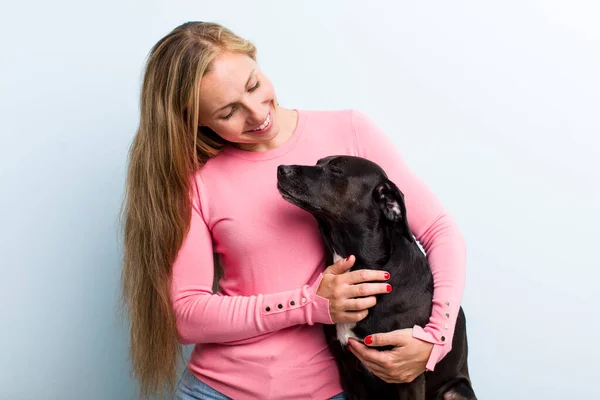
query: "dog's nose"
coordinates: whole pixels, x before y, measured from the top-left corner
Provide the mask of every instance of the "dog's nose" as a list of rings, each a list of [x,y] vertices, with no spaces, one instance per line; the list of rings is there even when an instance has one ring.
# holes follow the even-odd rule
[[[293,169],[291,166],[287,165],[282,165],[278,166],[278,175],[282,176],[286,176],[291,174],[293,170]]]

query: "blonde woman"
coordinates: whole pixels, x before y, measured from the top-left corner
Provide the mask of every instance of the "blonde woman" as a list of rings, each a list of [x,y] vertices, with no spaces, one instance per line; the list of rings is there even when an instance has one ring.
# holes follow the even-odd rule
[[[145,396],[172,393],[176,399],[344,399],[336,364],[326,344],[321,324],[360,321],[375,303],[375,296],[394,290],[386,283],[389,273],[375,270],[345,273],[355,262],[353,255],[327,267],[317,225],[309,214],[283,200],[275,187],[278,164],[314,164],[319,158],[334,154],[350,154],[369,158],[381,165],[405,193],[410,227],[426,251],[435,280],[433,311],[428,326],[369,336],[363,343],[353,342],[352,351],[374,374],[389,382],[407,382],[436,365],[450,350],[454,326],[463,291],[465,274],[465,243],[454,222],[430,190],[411,171],[387,137],[368,116],[355,110],[313,111],[285,108],[277,104],[275,88],[257,64],[255,46],[227,29],[215,23],[189,22],[175,28],[152,48],[146,66],[141,93],[140,124],[130,151],[126,196],[123,206],[124,236],[123,295],[131,324],[131,355],[133,371]],[[176,376],[182,343],[196,345],[182,377]],[[216,255],[223,272],[214,291]],[[379,353],[373,346],[396,345],[393,351]]]

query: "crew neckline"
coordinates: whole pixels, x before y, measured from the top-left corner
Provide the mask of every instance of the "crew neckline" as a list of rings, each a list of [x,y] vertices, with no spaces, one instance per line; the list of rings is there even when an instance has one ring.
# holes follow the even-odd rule
[[[248,160],[256,161],[272,159],[283,155],[292,150],[303,134],[306,117],[304,110],[292,109],[297,112],[297,121],[296,126],[290,138],[280,145],[278,147],[264,151],[254,151],[244,150],[230,145],[225,148],[222,153],[227,154]]]

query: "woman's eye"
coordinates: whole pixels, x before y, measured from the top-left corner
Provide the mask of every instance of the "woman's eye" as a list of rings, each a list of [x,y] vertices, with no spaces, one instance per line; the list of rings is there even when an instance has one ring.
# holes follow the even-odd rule
[[[260,81],[257,81],[257,82],[254,86],[247,90],[250,92],[253,92],[254,91],[260,87]]]
[[[221,117],[221,119],[226,120],[228,120],[233,114],[235,110],[235,107],[232,107],[230,113],[227,115],[223,117]]]

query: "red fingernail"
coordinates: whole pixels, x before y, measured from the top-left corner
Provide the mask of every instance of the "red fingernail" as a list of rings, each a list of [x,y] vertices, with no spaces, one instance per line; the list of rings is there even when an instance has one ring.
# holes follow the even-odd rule
[[[390,278],[390,274],[387,272],[385,272],[384,275],[384,279],[386,279],[386,280]]]
[[[349,256],[344,260],[348,261],[349,260],[351,256]]]
[[[392,286],[388,284],[386,288],[387,292],[391,292],[392,290]]]
[[[372,336],[368,335],[370,336],[365,337],[364,342],[364,343],[368,345],[372,343],[373,339],[372,341]]]

